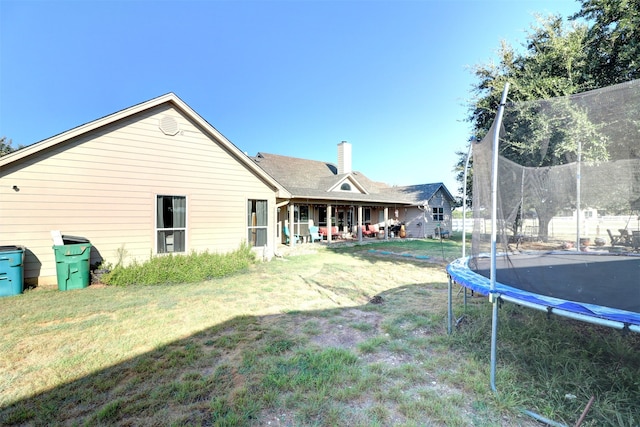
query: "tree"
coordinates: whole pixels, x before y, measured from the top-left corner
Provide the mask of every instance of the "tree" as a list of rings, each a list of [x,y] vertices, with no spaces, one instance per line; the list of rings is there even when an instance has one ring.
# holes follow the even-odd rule
[[[596,87],[604,87],[640,78],[640,0],[580,0],[582,5],[580,11],[569,19],[584,18],[592,22],[587,35],[587,52],[588,60],[586,68]]]
[[[545,18],[538,17],[538,25],[533,27],[525,46],[525,53],[519,54],[504,40],[499,51],[500,62],[497,64],[479,65],[475,67],[474,73],[479,80],[473,90],[475,96],[470,107],[470,115],[468,119],[474,126],[480,138],[484,136],[493,122],[505,82],[510,82],[509,100],[513,102],[543,99],[573,94],[589,87],[587,77],[582,70],[586,61],[585,47],[587,27],[579,24],[569,27],[564,24],[562,18],[555,15]]]
[[[504,85],[508,80],[510,84],[509,100],[521,102],[565,96],[576,92],[583,88],[586,80],[583,70],[586,59],[585,46],[587,26],[578,24],[567,26],[560,17],[538,18],[538,25],[533,27],[528,37],[525,52],[520,54],[504,41],[501,46],[499,65],[477,66],[475,72],[480,81],[475,88],[476,102],[472,107],[469,119],[475,126],[480,136],[484,136],[492,125]],[[500,148],[500,155],[516,163],[534,167],[557,164],[560,159],[571,157],[571,152],[575,154],[577,147],[567,142],[569,138],[561,133],[575,128],[568,124],[585,115],[577,111],[568,112],[561,120],[553,118],[558,126],[548,126],[548,118],[540,111],[539,104],[523,103],[516,109],[510,108],[505,111],[505,121],[508,134]],[[545,201],[534,206],[541,223],[540,235],[546,234],[548,221],[564,201],[556,200],[547,193],[547,197],[538,197],[532,200]],[[514,207],[520,209],[519,203],[515,202]],[[600,141],[596,138],[590,139],[595,142]]]
[[[548,225],[553,217],[564,207],[577,205],[577,195],[575,190],[576,162],[596,163],[609,161],[608,145],[610,140],[602,131],[602,126],[598,120],[594,122],[590,106],[569,97],[560,97],[548,100],[519,103],[511,108],[505,118],[504,145],[501,150],[501,155],[523,168],[520,174],[525,181],[511,189],[513,199],[509,204],[515,208],[534,210],[538,218],[539,224],[538,234],[543,238],[548,236]],[[573,165],[551,172],[548,166]],[[596,207],[599,202],[594,195],[591,207]],[[527,201],[525,206],[520,206],[520,199]]]
[[[2,136],[1,138],[0,136],[0,157],[10,153],[16,150],[17,149],[12,146],[12,141],[11,139],[7,140],[6,136]]]
[[[468,119],[474,126],[479,137],[486,135],[494,119],[505,82],[510,82],[509,100],[517,102],[561,97],[635,79],[640,77],[640,0],[580,0],[582,9],[570,18],[574,25],[565,24],[560,16],[541,17],[526,38],[524,53],[519,53],[506,42],[501,43],[498,64],[478,65],[473,71],[478,80],[473,90],[475,97],[470,106]],[[538,111],[524,111],[526,104],[519,112],[505,111],[505,122],[510,119],[509,115],[519,114],[518,122],[512,122],[508,142],[500,145],[501,155],[518,163],[527,158],[527,165],[537,167],[574,162],[577,155],[577,139],[581,139],[583,160],[592,161],[630,157],[640,158],[640,147],[628,143],[628,138],[637,138],[640,133],[640,122],[637,108],[626,112],[626,117],[619,117],[614,124],[620,135],[609,139],[600,137],[611,130],[593,126],[588,113],[577,106],[570,107],[552,131]],[[536,196],[537,200],[546,200],[544,207],[537,208],[543,234],[546,225],[541,224],[553,215],[556,208],[567,201],[552,201],[550,193]],[[463,164],[466,153],[459,153],[458,167]],[[586,18],[591,25],[578,23],[576,18]],[[619,147],[628,150],[630,146],[633,153],[618,151]],[[457,177],[462,187],[462,173]],[[545,153],[537,157],[533,153]]]
[[[463,195],[465,190],[465,185],[463,184],[464,178],[464,169],[466,164],[467,152],[457,151],[456,154],[458,156],[459,160],[454,167],[454,171],[456,171],[456,180],[460,183],[460,187],[458,187],[458,192]],[[472,159],[469,159],[469,166],[467,172],[467,178],[466,187],[467,195],[471,195],[472,193],[473,174],[472,173]],[[456,202],[456,207],[461,207],[463,202],[461,196]],[[471,201],[469,196],[466,201],[467,207],[471,207]]]
[[[470,106],[469,120],[473,125],[478,136],[482,138],[493,122],[503,87],[508,80],[511,84],[509,98],[512,102],[552,98],[604,87],[640,78],[640,0],[581,0],[581,10],[569,18],[575,24],[569,27],[560,16],[537,17],[537,24],[533,25],[524,45],[526,51],[520,55],[506,42],[502,42],[498,54],[500,59],[498,64],[477,65],[473,71],[479,81],[473,88],[474,97]],[[592,25],[577,23],[577,18],[586,18]],[[632,129],[639,128],[636,119]],[[635,116],[630,116],[629,121],[633,121]],[[636,135],[635,131],[626,134]]]

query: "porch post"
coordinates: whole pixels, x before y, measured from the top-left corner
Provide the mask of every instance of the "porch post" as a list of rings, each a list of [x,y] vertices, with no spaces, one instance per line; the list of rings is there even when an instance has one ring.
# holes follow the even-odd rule
[[[280,233],[279,230],[281,230],[280,223],[278,216],[279,207],[278,209],[277,204],[276,202],[272,208],[272,218],[270,222],[273,222],[274,226],[270,233],[272,238],[273,246],[272,244],[273,251],[273,255],[277,254],[278,248],[278,243],[279,245],[278,237]]]
[[[294,247],[296,243],[296,240],[294,236],[295,232],[294,227],[295,227],[294,220],[294,205],[295,204],[291,203],[288,210],[289,224],[288,228],[289,230],[289,241],[290,247]]]
[[[384,239],[387,240],[388,240],[389,236],[389,218],[388,213],[389,215],[388,208],[389,207],[385,207],[384,210],[384,221],[385,225],[384,232]]]
[[[331,230],[332,224],[331,220],[332,212],[332,208],[331,204],[327,204],[327,244],[330,244],[332,239],[332,234]]]
[[[357,217],[357,233],[358,241],[362,243],[362,221],[363,209],[361,205],[358,206]]]

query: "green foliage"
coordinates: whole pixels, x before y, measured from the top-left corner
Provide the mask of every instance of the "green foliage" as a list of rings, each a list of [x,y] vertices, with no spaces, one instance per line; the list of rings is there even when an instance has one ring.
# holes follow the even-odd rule
[[[18,148],[13,147],[12,141],[11,139],[7,140],[6,136],[2,136],[1,138],[0,136],[0,157],[1,157],[14,151],[19,148],[23,148],[22,147],[18,147]]]
[[[577,161],[579,151],[583,161],[606,161],[610,158],[607,150],[608,138],[600,133],[597,125],[593,124],[588,117],[588,110],[579,106],[572,102],[566,97],[560,97],[541,103],[525,103],[514,105],[506,111],[504,120],[505,128],[504,143],[499,151],[501,155],[524,166],[539,167],[558,165]]]
[[[349,351],[330,347],[323,350],[303,349],[292,355],[284,356],[266,373],[263,386],[268,389],[274,388],[282,392],[298,390],[307,392],[312,391],[330,390],[332,388],[348,382],[352,375],[358,375],[358,357]]]
[[[117,417],[121,404],[120,400],[116,400],[107,403],[103,408],[98,411],[97,416],[98,421],[105,423],[109,422],[113,420]]]
[[[538,18],[537,26],[533,26],[525,45],[526,49],[525,53],[518,53],[508,42],[503,42],[499,54],[500,60],[499,64],[478,65],[473,72],[479,80],[474,89],[475,99],[470,109],[472,114],[469,119],[477,130],[479,137],[483,137],[488,131],[494,119],[505,83],[510,82],[509,101],[525,101],[543,99],[569,95],[592,87],[583,69],[586,62],[585,51],[587,28],[583,25],[576,25],[569,27],[563,23],[562,18],[555,16],[546,18]]]
[[[522,52],[515,49],[507,42],[502,41],[498,54],[498,62],[478,65],[472,70],[478,80],[473,89],[474,96],[469,108],[469,120],[472,124],[478,137],[484,137],[493,122],[505,83],[510,82],[509,100],[514,102],[554,98],[608,86],[640,78],[640,0],[580,0],[581,10],[569,18],[573,25],[566,24],[560,16],[539,17],[522,46],[526,49]],[[614,141],[606,141],[599,138],[598,131],[591,126],[586,115],[580,111],[570,111],[564,123],[558,123],[558,128],[569,132],[556,131],[552,136],[539,120],[534,119],[536,112],[531,112],[529,121],[524,117],[518,131],[527,138],[517,138],[502,147],[502,154],[509,159],[517,161],[526,155],[539,150],[541,143],[550,142],[549,157],[536,159],[539,163],[531,166],[546,165],[559,161],[566,163],[575,160],[575,141],[577,137],[586,138],[587,143],[583,150],[584,160],[616,159]],[[624,130],[618,133],[624,137],[636,137],[638,131],[637,110],[631,109],[627,118],[618,118],[614,125]],[[459,152],[458,171],[464,163],[464,153]],[[462,173],[456,176],[462,187]],[[584,18],[586,22],[578,22],[577,18]]]
[[[155,256],[143,263],[135,261],[125,267],[120,261],[112,271],[103,276],[102,280],[105,284],[121,286],[132,285],[145,285],[191,283],[227,276],[245,270],[256,261],[255,255],[248,244],[243,244],[240,248],[232,252],[224,254],[204,252],[187,255],[173,254],[169,255]]]
[[[640,0],[580,0],[582,4],[581,10],[573,18],[584,18],[592,22],[588,32],[588,45],[587,53],[588,57],[587,70],[597,87],[603,87],[635,79],[640,78],[640,67],[639,63],[640,53]]]

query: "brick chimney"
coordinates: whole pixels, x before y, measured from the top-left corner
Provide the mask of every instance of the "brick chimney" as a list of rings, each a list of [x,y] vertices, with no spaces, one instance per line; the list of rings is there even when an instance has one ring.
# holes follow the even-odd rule
[[[342,142],[338,144],[338,174],[344,174],[352,172],[352,148],[351,144],[346,141],[342,141]]]

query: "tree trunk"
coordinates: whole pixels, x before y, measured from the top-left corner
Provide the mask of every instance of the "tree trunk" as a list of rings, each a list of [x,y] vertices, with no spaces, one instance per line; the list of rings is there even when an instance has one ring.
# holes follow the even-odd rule
[[[554,212],[548,210],[536,209],[537,214],[538,218],[538,237],[544,242],[548,241],[549,235],[549,224],[555,214]]]

